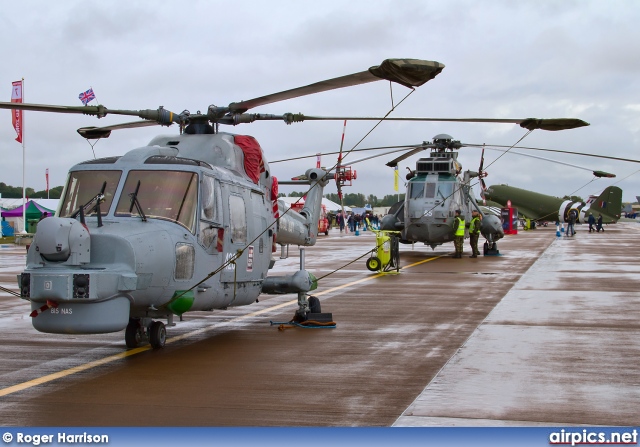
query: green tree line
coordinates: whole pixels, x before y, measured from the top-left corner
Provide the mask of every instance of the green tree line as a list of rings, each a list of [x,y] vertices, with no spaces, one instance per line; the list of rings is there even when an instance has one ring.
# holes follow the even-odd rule
[[[366,203],[372,206],[370,207],[390,207],[397,202],[404,200],[405,194],[386,195],[381,199],[374,195],[370,195],[366,196],[360,193],[348,193],[343,195],[343,203],[345,206],[356,207],[364,207]],[[324,197],[336,203],[341,203],[337,193],[331,193],[329,194],[325,194]],[[288,194],[280,193],[278,197],[300,197],[304,195],[304,192],[297,192],[295,191]]]
[[[43,198],[58,199],[61,197],[63,186],[58,186],[53,188],[50,188],[48,196],[46,190],[36,191],[32,188],[28,187],[25,188],[25,195],[31,199],[34,198]],[[15,187],[7,185],[0,181],[0,194],[2,198],[22,198],[23,194],[22,187]]]

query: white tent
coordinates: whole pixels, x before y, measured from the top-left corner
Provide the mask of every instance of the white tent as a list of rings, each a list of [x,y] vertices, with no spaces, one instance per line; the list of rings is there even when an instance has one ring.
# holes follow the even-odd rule
[[[341,211],[340,204],[334,202],[328,199],[323,197],[322,204],[326,207],[327,211],[333,212],[337,212]],[[305,201],[299,197],[281,197],[277,199],[282,201],[289,206],[292,203],[294,203],[299,200],[302,204]],[[351,208],[347,206],[344,206],[345,211],[350,212]]]

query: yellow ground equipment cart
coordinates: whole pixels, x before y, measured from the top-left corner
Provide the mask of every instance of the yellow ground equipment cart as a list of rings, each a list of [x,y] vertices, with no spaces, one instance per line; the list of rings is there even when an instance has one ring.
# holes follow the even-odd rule
[[[368,259],[366,263],[367,268],[371,271],[378,272],[387,272],[395,268],[397,272],[400,270],[399,263],[399,243],[400,231],[370,230],[376,234],[376,247],[371,251],[371,255]]]

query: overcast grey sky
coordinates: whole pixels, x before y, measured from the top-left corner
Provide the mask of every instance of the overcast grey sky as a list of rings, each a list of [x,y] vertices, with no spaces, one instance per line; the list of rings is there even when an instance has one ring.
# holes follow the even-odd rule
[[[25,78],[25,103],[81,105],[77,95],[92,86],[99,102],[110,108],[143,109],[162,106],[175,112],[205,110],[212,103],[220,106],[364,70],[389,58],[413,58],[440,61],[446,68],[434,79],[416,90],[391,116],[527,118],[577,117],[591,123],[590,127],[560,132],[533,131],[519,145],[640,159],[640,57],[640,4],[635,0],[579,1],[480,1],[359,1],[234,2],[208,1],[64,1],[24,0],[19,3],[3,3],[0,18],[1,59],[0,86],[5,85],[4,101],[10,101],[11,82]],[[615,183],[623,189],[623,200],[632,202],[640,192],[640,172],[620,181],[640,169],[640,164],[603,161],[593,158],[535,153],[545,157],[616,173],[618,178],[596,180],[586,171],[508,153],[489,168],[488,185],[502,183],[559,196],[576,192],[584,197]],[[45,169],[50,169],[50,187],[62,185],[71,165],[94,157],[90,145],[75,132],[78,127],[133,121],[113,116],[102,118],[25,111],[26,185],[38,190],[45,189]],[[339,149],[343,124],[337,121],[300,123],[262,122],[222,128],[226,132],[254,135],[261,144],[269,161]],[[380,124],[358,147],[416,144],[444,132],[465,143],[512,145],[527,132],[515,124],[389,123]],[[298,111],[308,115],[384,116],[391,107],[388,82],[382,81],[258,107],[252,112],[280,114]],[[16,141],[9,110],[0,110],[0,181],[15,186],[22,185],[22,146]],[[393,193],[393,171],[384,165],[393,155],[353,165],[358,177],[350,191],[382,196]],[[174,127],[121,130],[95,144],[96,157],[119,155],[146,144],[156,134],[178,132]],[[315,157],[306,161],[272,164],[272,173],[282,180],[315,166]],[[348,122],[344,150],[351,148],[370,130],[374,123]],[[465,169],[479,167],[480,150],[463,148],[460,158]],[[418,158],[418,154],[400,163],[401,179]],[[392,92],[396,102],[411,90],[395,85]],[[499,156],[498,152],[487,152],[485,165]],[[321,163],[330,166],[336,161],[327,155]],[[336,192],[332,184],[325,192]]]

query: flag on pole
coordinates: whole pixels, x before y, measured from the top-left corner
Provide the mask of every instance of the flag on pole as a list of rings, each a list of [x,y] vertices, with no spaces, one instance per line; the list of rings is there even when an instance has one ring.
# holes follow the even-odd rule
[[[46,191],[48,194],[49,190],[49,170],[50,169],[46,168],[46,174],[45,172],[46,182]]]
[[[22,143],[22,121],[23,114],[22,110],[13,110],[12,117],[12,122],[17,135],[16,141]],[[22,81],[16,81],[12,83],[12,88],[11,103],[22,103],[22,90],[23,86]]]
[[[394,191],[398,192],[399,190],[399,177],[398,166],[396,165],[394,169]]]
[[[90,89],[84,92],[79,94],[79,98],[83,104],[83,105],[87,105],[88,103],[96,98],[92,88],[90,88]]]

